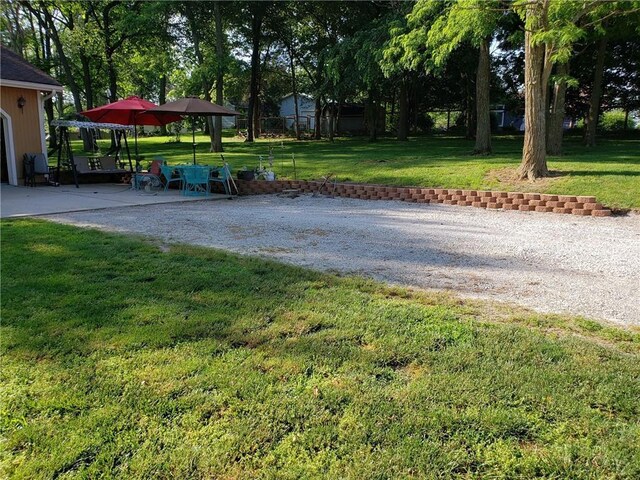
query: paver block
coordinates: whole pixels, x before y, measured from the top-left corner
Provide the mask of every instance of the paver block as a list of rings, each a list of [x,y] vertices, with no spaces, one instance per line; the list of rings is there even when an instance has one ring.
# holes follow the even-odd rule
[[[612,215],[612,214],[611,210],[605,209],[601,209],[603,210],[593,210],[592,212],[592,216],[599,217],[607,217]]]
[[[572,214],[577,215],[584,216],[588,216],[592,214],[592,210],[590,210],[577,208],[572,210]]]
[[[596,210],[602,210],[603,208],[603,206],[601,204],[597,203],[584,203],[583,209]]]
[[[541,194],[541,200],[548,201],[546,202],[553,201],[558,201],[558,197],[557,195],[547,194]]]
[[[535,209],[536,212],[553,212],[553,207],[545,206],[536,206]]]
[[[485,208],[487,207],[487,202],[479,201],[477,202],[472,202],[472,206],[476,207]]]
[[[578,209],[582,209],[584,205],[583,203],[577,202],[566,202],[565,204],[565,208]]]
[[[553,208],[553,210],[554,213],[568,214],[572,213],[572,209],[568,208],[557,207]]]

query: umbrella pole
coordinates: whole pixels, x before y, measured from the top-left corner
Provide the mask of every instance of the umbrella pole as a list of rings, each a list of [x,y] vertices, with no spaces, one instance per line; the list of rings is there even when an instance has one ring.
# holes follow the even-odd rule
[[[193,163],[195,166],[196,162],[196,151],[195,132],[195,117],[193,116],[191,117],[192,121],[192,133],[193,153]]]
[[[134,119],[134,134],[135,152],[136,172],[139,171],[139,157],[138,146],[137,125]]]

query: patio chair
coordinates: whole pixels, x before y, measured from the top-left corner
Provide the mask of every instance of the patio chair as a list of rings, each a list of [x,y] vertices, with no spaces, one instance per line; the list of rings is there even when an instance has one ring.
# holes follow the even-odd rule
[[[30,186],[35,187],[35,180],[37,175],[43,175],[48,183],[49,179],[50,171],[47,158],[44,153],[25,153],[23,157],[24,173],[24,178],[25,186],[30,183]]]
[[[211,169],[211,175],[208,181],[215,183],[222,183],[226,195],[231,195],[229,185],[229,179],[230,171],[224,165],[221,167]]]
[[[183,169],[183,183],[182,194],[186,196],[208,196],[210,191],[210,186],[209,182],[210,174],[210,168],[206,166],[196,166],[195,165]]]
[[[151,161],[151,163],[147,172],[139,172],[134,174],[134,189],[139,190],[154,191],[161,187],[162,187],[161,174],[162,176],[162,162],[158,160]]]
[[[180,170],[165,164],[160,165],[161,173],[165,180],[165,185],[164,190],[167,191],[171,183],[178,183],[180,191],[183,187],[183,178],[180,172]],[[178,175],[174,177],[174,173]]]

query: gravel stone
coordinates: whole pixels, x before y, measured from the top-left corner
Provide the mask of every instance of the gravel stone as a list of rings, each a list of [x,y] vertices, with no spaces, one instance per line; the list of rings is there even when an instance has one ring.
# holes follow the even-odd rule
[[[441,205],[422,205],[391,201],[367,201],[355,199],[303,196],[292,198],[263,195],[224,200],[168,204],[78,212],[49,216],[53,221],[114,231],[143,234],[171,242],[180,242],[223,249],[243,254],[254,255],[321,270],[330,270],[376,278],[390,283],[428,289],[448,289],[468,297],[510,302],[544,312],[568,313],[630,325],[640,325],[640,215],[634,214],[624,217],[599,218],[515,211],[489,210]]]

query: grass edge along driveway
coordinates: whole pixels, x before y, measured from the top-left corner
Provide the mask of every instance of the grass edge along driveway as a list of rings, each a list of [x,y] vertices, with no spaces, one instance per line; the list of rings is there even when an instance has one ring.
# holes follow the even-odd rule
[[[480,302],[461,301],[453,296],[415,292],[357,278],[342,278],[268,261],[183,245],[163,247],[144,239],[26,219],[2,222],[2,272],[1,469],[8,478],[107,477],[128,478],[404,478],[408,477],[633,478],[640,476],[640,361],[640,332],[612,327],[582,319],[538,314]]]

